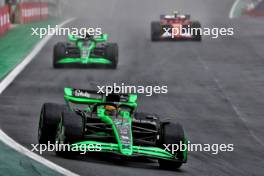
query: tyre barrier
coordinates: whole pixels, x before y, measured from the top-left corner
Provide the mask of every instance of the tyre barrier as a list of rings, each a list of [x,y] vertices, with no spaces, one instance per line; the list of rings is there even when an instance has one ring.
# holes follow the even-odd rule
[[[20,3],[19,6],[19,21],[21,24],[30,23],[34,21],[36,21],[46,19],[48,18],[48,4],[46,3],[42,3],[34,2],[32,3]]]
[[[9,11],[9,7],[7,6],[3,6],[5,7],[0,7],[0,35],[2,35],[6,33],[10,28],[10,24]]]

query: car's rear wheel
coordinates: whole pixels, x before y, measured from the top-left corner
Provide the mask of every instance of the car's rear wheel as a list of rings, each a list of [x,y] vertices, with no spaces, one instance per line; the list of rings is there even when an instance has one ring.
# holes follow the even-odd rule
[[[116,67],[117,69],[118,61],[118,45],[115,43],[108,43],[105,47],[105,57],[111,61],[112,63],[111,62],[111,67],[115,69]]]
[[[42,105],[39,122],[38,133],[38,140],[40,144],[47,144],[48,142],[53,143],[55,142],[56,129],[59,121],[61,112],[64,111],[65,107],[64,105],[61,105],[53,103],[46,103]]]
[[[159,144],[160,146],[161,147],[165,149],[165,146],[163,145],[170,145],[170,151],[174,156],[175,154],[176,158],[180,161],[177,161],[161,159],[158,160],[161,169],[174,170],[179,168],[183,165],[181,164],[186,161],[186,156],[183,156],[187,154],[186,151],[183,151],[179,149],[178,150],[173,152],[173,143],[175,146],[175,144],[179,146],[177,147],[180,147],[180,143],[184,144],[185,142],[185,137],[183,128],[181,124],[177,123],[176,124],[172,123],[167,123],[169,124],[163,124],[161,128],[161,136]]]
[[[159,22],[151,22],[151,40],[154,41],[158,41],[160,39],[161,31],[161,26]]]
[[[75,152],[76,151],[72,151],[70,145],[81,140],[83,136],[84,128],[84,119],[80,116],[76,114],[73,112],[65,112],[67,111],[63,112],[59,123],[57,127],[56,138],[56,143],[59,144],[58,146],[60,146],[58,150],[56,150],[56,154],[63,157],[72,157]],[[63,145],[59,145],[61,144],[63,144]]]
[[[63,58],[66,57],[66,44],[62,42],[57,43],[54,47],[53,52],[53,67],[56,68],[61,68],[62,66],[62,64],[59,64],[58,61]]]
[[[193,40],[196,41],[201,41],[202,39],[201,30],[201,26],[200,22],[196,21],[195,21],[191,24],[191,28],[193,33]]]

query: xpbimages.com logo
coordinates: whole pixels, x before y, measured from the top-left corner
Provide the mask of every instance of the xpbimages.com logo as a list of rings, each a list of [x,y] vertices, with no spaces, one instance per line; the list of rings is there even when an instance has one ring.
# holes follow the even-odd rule
[[[234,144],[199,144],[191,143],[189,140],[187,143],[183,143],[181,140],[179,144],[163,144],[164,150],[173,154],[176,153],[178,152],[176,151],[186,151],[186,150],[190,152],[208,152],[215,155],[220,153],[221,152],[230,152],[234,151]]]
[[[162,34],[163,37],[167,37],[174,38],[178,36],[195,36],[199,35],[206,36],[210,36],[214,39],[219,38],[219,36],[230,36],[234,35],[234,28],[226,28],[224,27],[220,28],[214,27],[216,28],[193,28],[189,25],[187,26],[179,25],[176,27],[163,27],[162,30],[163,33]]]
[[[167,94],[168,92],[168,86],[162,86],[158,85],[154,86],[140,86],[130,85],[126,85],[123,83],[120,84],[122,85],[118,85],[117,83],[112,84],[114,85],[101,86],[97,86],[98,90],[97,93],[100,93],[108,95],[111,94],[144,94],[147,96],[151,96],[154,94]]]
[[[41,155],[46,151],[51,152],[55,152],[53,151],[60,152],[78,152],[81,154],[85,154],[88,152],[92,152],[96,151],[98,152],[102,150],[101,145],[102,144],[61,144],[57,142],[55,144],[48,141],[48,143],[46,144],[31,144],[32,149],[30,150],[33,152],[37,152]]]
[[[83,37],[85,38],[86,35],[96,36],[100,36],[102,33],[102,29],[100,28],[78,28],[74,27],[70,28],[59,27],[57,24],[55,27],[51,27],[49,24],[47,28],[31,28],[32,32],[31,36],[39,36],[39,38],[42,38],[47,35],[68,36],[67,35],[71,34],[72,35]]]

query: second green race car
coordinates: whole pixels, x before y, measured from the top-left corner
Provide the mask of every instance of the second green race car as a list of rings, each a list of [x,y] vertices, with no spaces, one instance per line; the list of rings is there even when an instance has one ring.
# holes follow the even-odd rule
[[[68,88],[64,88],[64,98],[67,105],[63,105],[52,103],[45,103],[42,107],[39,124],[38,136],[40,145],[49,143],[63,145],[68,144],[70,150],[57,150],[55,154],[65,157],[73,156],[73,154],[88,152],[108,152],[116,154],[120,156],[128,157],[143,157],[157,159],[161,168],[168,169],[178,169],[181,165],[187,161],[187,148],[175,150],[173,146],[183,144],[188,144],[182,126],[178,123],[161,121],[157,115],[146,113],[136,112],[137,104],[137,95],[133,94],[100,94],[95,91]],[[94,146],[95,150],[89,150],[88,146]]]
[[[103,34],[98,36],[94,36],[88,35],[83,36],[68,34],[68,42],[61,42],[57,43],[54,47],[53,56],[53,68],[61,68],[69,66],[79,66],[83,67],[90,66],[88,67],[95,66],[104,66],[110,68],[117,68],[118,62],[118,45],[115,43],[107,43],[108,38],[108,34]]]

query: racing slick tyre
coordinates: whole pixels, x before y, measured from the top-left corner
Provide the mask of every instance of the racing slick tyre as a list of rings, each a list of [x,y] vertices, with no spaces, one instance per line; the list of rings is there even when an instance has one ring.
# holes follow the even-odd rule
[[[176,161],[160,159],[158,160],[160,168],[163,169],[169,170],[173,170],[177,169],[181,167],[182,163],[181,161],[184,161],[184,152],[179,150],[173,153],[172,150],[172,144],[176,144],[176,145],[180,146],[180,143],[184,144],[185,138],[184,131],[182,126],[178,123],[174,124],[175,123],[164,123],[166,124],[162,124],[161,130],[161,134],[160,143],[159,142],[160,147],[164,148],[164,144],[168,145],[169,144],[170,144],[169,148],[172,154],[176,155],[176,156],[179,160],[180,161]]]
[[[196,41],[201,41],[202,40],[201,31],[202,30],[194,30],[192,29],[201,29],[201,25],[200,22],[196,21],[194,21],[191,25],[192,32],[193,31],[193,32],[196,31],[198,32],[193,34],[193,40]]]
[[[75,152],[71,150],[70,146],[69,145],[79,141],[82,139],[84,130],[84,119],[80,116],[76,114],[74,113],[76,112],[68,112],[64,111],[61,116],[60,120],[57,127],[56,138],[55,140],[58,145],[59,143],[59,146],[63,146],[63,148],[61,147],[57,150],[56,151],[56,155],[68,158],[74,157],[73,156]],[[65,145],[60,145],[60,144],[64,144]]]
[[[58,62],[60,59],[65,57],[66,55],[66,47],[65,43],[61,42],[57,43],[54,47],[53,52],[53,67],[56,68],[61,68],[62,66],[63,65],[58,63]]]
[[[48,142],[55,144],[55,138],[57,126],[60,119],[61,112],[63,112],[66,106],[53,103],[46,103],[42,105],[39,122],[38,133],[38,138],[39,144],[48,144]]]
[[[161,30],[161,26],[159,22],[151,22],[151,39],[152,41],[156,41],[160,40]]]
[[[118,64],[118,45],[115,43],[108,43],[105,47],[105,57],[111,61],[112,62],[110,67],[116,69]]]

